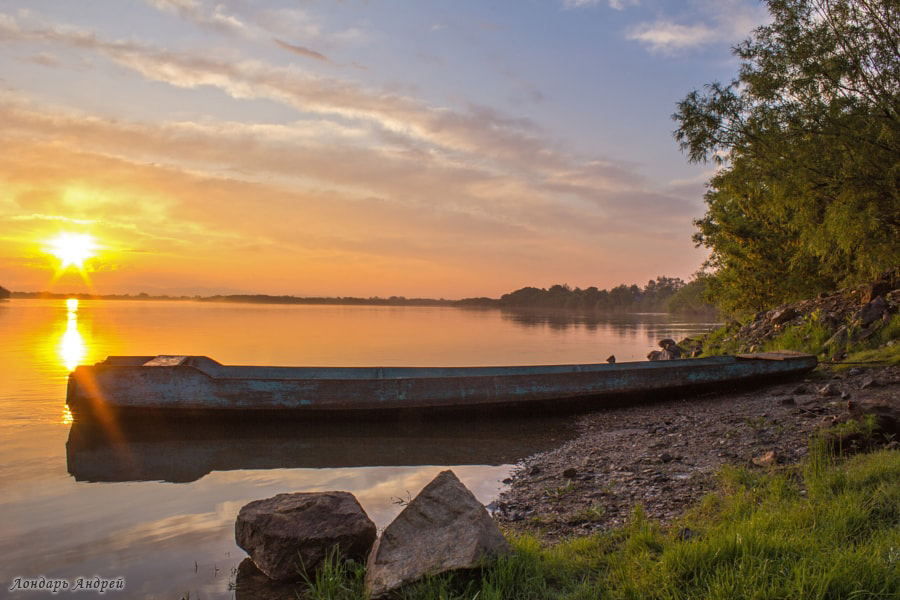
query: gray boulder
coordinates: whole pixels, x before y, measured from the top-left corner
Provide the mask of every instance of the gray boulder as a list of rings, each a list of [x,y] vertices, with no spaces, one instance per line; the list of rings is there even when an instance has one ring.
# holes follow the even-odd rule
[[[647,355],[648,361],[669,360],[673,360],[681,357],[680,351],[678,351],[677,346],[674,346],[669,349],[658,351],[652,351]]]
[[[366,514],[355,497],[348,492],[323,492],[319,493],[287,493],[249,503],[240,510],[235,525],[236,543],[247,552],[255,565],[272,580],[281,581],[299,580],[304,567],[309,573],[320,567],[328,553],[337,547],[343,557],[364,560],[377,535],[376,527]]]
[[[365,581],[366,588],[373,598],[383,597],[405,585],[426,576],[455,570],[475,568],[511,551],[510,546],[484,507],[450,470],[442,472],[419,493],[384,531],[369,556]]]
[[[882,318],[884,312],[888,311],[888,306],[887,302],[883,296],[879,296],[862,307],[853,317],[853,321],[858,323],[860,326],[865,327],[877,320]]]
[[[788,306],[776,310],[772,315],[770,320],[775,324],[778,325],[785,323],[797,317],[798,314],[794,307]]]

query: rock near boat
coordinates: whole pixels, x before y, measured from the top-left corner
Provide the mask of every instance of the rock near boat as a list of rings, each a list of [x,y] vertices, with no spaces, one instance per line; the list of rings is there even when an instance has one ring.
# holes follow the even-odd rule
[[[275,581],[300,581],[303,572],[313,572],[322,565],[328,553],[338,549],[342,557],[364,561],[376,538],[376,527],[353,495],[347,492],[330,491],[318,493],[289,493],[251,502],[241,509],[235,522],[235,536],[237,544],[248,553],[252,561],[266,576]]]
[[[367,592],[374,598],[386,597],[396,590],[423,577],[458,570],[476,568],[510,552],[510,546],[485,508],[449,469],[442,472],[417,495],[385,530],[374,546],[368,560],[365,583]]]

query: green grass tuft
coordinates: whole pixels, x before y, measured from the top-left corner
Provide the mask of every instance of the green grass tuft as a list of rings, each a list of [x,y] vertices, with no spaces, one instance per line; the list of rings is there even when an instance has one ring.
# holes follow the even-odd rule
[[[301,575],[306,585],[305,594],[301,597],[313,600],[353,600],[365,597],[364,588],[365,566],[353,560],[343,558],[338,548],[334,547],[326,556],[323,565],[312,573],[302,570]]]

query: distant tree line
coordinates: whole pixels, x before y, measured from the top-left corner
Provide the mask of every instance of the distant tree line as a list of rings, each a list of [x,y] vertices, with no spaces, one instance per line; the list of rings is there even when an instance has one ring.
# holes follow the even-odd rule
[[[281,295],[277,296],[260,294],[233,294],[202,297],[196,299],[205,302],[231,302],[268,304],[343,305],[398,306],[447,306],[455,304],[453,300],[421,298],[407,298],[403,296],[377,297],[302,297],[287,295]]]
[[[590,287],[583,289],[565,284],[552,285],[549,289],[527,287],[505,294],[498,299],[483,297],[456,300],[421,298],[407,298],[402,296],[378,297],[304,297],[288,295],[240,294],[205,296],[176,296],[140,294],[106,294],[39,292],[13,292],[11,297],[23,299],[64,299],[68,298],[114,300],[171,300],[203,302],[314,305],[403,306],[441,306],[520,309],[557,309],[585,312],[652,312],[711,313],[715,310],[703,299],[708,277],[699,275],[688,284],[679,278],[659,277],[643,286],[622,284],[609,290]],[[5,290],[0,286],[0,298]]]
[[[5,299],[10,298],[11,294],[11,292],[7,289],[2,286],[0,286],[0,299]]]
[[[683,279],[660,276],[643,286],[622,284],[608,290],[591,287],[584,289],[563,284],[552,285],[549,289],[526,287],[504,295],[493,303],[499,307],[508,308],[562,309],[586,312],[607,312],[611,311],[630,312],[712,312],[712,307],[702,299],[706,279],[700,277],[686,284]]]

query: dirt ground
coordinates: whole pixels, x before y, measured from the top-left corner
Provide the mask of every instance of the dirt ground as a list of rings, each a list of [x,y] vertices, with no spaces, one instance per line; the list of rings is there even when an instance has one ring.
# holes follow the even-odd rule
[[[577,418],[578,436],[556,449],[527,458],[507,482],[509,486],[493,506],[495,518],[507,529],[534,532],[549,540],[610,529],[625,523],[639,502],[649,518],[667,523],[715,489],[715,475],[725,463],[763,469],[801,461],[808,453],[809,439],[815,432],[847,418],[849,407],[872,404],[900,406],[900,367],[857,367],[837,373],[821,366],[806,378],[742,391],[681,398],[586,414]]]

